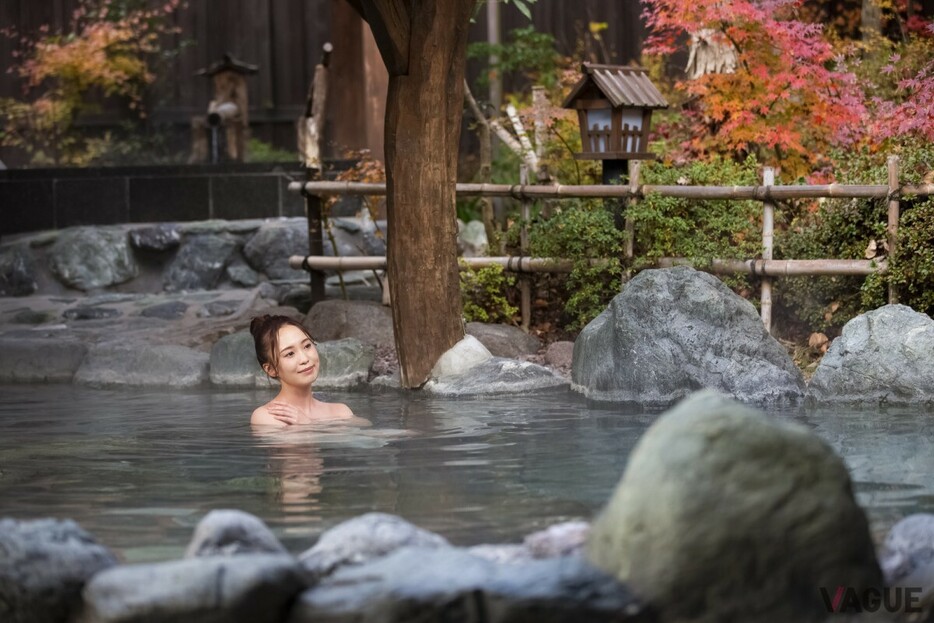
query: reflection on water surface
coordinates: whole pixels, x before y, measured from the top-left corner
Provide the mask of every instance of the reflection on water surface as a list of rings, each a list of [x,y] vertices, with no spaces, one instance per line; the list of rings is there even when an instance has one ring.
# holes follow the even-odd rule
[[[562,520],[591,517],[607,498],[623,470],[629,451],[658,414],[622,412],[617,407],[592,405],[573,393],[461,401],[388,393],[328,393],[324,398],[343,401],[372,422],[372,427],[292,431],[256,436],[247,423],[252,409],[271,398],[269,390],[105,390],[66,386],[0,386],[0,516],[72,518],[128,561],[159,560],[180,556],[198,519],[213,508],[238,508],[262,517],[291,551],[298,553],[312,544],[318,533],[342,520],[369,511],[394,512],[459,544],[514,541],[532,531]],[[805,423],[845,457],[877,535],[910,511],[934,512],[934,428],[926,424],[934,413],[893,410],[824,410],[775,413]]]

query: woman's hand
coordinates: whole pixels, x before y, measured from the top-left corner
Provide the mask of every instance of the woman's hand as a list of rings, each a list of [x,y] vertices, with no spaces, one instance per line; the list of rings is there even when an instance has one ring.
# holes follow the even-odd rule
[[[299,409],[287,403],[279,401],[273,401],[267,405],[267,411],[277,420],[289,425],[294,425],[304,421],[304,413]]]

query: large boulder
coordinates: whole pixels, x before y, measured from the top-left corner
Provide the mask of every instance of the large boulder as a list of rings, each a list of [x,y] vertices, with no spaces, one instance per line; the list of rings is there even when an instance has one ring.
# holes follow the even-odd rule
[[[774,419],[707,389],[690,397],[658,419],[634,448],[623,476],[609,502],[592,527],[586,553],[593,563],[615,576],[673,620],[766,622],[785,621],[823,621],[828,613],[820,591],[821,587],[833,594],[837,587],[868,588],[881,586],[881,573],[876,560],[866,517],[854,499],[851,481],[843,462],[829,446],[803,426]]]
[[[166,267],[163,279],[165,289],[169,292],[211,289],[215,287],[223,275],[226,267],[233,257],[239,244],[238,239],[227,234],[204,234],[187,237],[172,262]]]
[[[288,552],[266,525],[259,518],[246,512],[234,509],[218,509],[210,512],[199,521],[185,554],[186,558],[266,553],[271,554],[287,554]]]
[[[78,623],[128,623],[132,622],[169,623],[223,622],[228,623],[278,623],[284,620],[293,601],[308,583],[299,563],[290,555],[244,554],[234,557],[207,557],[153,564],[125,565],[99,573],[87,584],[83,592],[85,607]]]
[[[356,338],[347,338],[339,340],[319,343],[317,347],[321,364],[319,376],[315,384],[315,388],[337,389],[351,387],[367,381],[370,368],[374,361],[375,351],[373,345],[365,344]]]
[[[71,382],[75,374],[88,352],[88,347],[83,343],[66,339],[45,337],[3,337],[0,341],[0,382]]]
[[[82,227],[62,231],[48,251],[49,268],[60,281],[69,287],[85,291],[123,283],[137,276],[139,269],[131,250],[126,232],[118,229]]]
[[[271,221],[263,224],[259,229],[247,242],[243,250],[246,260],[253,269],[265,274],[271,279],[305,279],[308,275],[303,271],[290,268],[287,259],[293,255],[307,256],[309,249],[308,226],[306,218]]]
[[[576,555],[504,565],[472,555],[464,550],[449,547],[431,548],[408,546],[360,565],[344,567],[299,596],[287,623],[367,622],[404,623],[416,621],[456,621],[462,623],[632,623],[653,621],[654,617],[632,594],[630,590]]]
[[[514,359],[518,359],[523,356],[535,354],[540,350],[542,343],[540,339],[523,331],[517,327],[509,325],[471,322],[466,324],[466,333],[475,337],[495,356]]]
[[[0,251],[0,296],[24,296],[32,294],[38,290],[38,274],[36,264],[27,244],[15,244]]]
[[[338,299],[321,301],[314,305],[304,319],[303,324],[308,327],[315,338],[320,341],[328,341],[351,337],[358,338],[361,342],[378,347],[394,347],[394,338],[392,316],[390,309],[376,302],[368,301],[349,301]]]
[[[371,512],[345,521],[323,533],[316,544],[299,556],[304,568],[314,577],[319,578],[329,575],[340,567],[347,565],[356,565],[382,557],[400,548],[408,546],[417,546],[423,548],[448,547],[448,542],[441,536],[418,527],[400,517],[383,513]]]
[[[734,293],[715,277],[688,267],[648,270],[640,273],[615,297],[607,309],[585,327],[576,341],[573,355],[572,388],[595,400],[666,406],[700,388],[712,388],[744,401],[760,403],[795,402],[804,398],[806,391],[803,377],[784,348],[769,335],[752,304]]]
[[[0,619],[6,623],[55,623],[68,620],[81,606],[81,589],[93,575],[117,563],[111,552],[99,544],[73,521],[48,519],[25,521],[2,519],[0,523]]]
[[[73,382],[88,385],[158,386],[191,387],[200,385],[208,381],[210,356],[206,353],[178,345],[121,344],[103,344],[92,347],[75,374]]]
[[[260,366],[256,357],[254,337],[247,331],[241,331],[221,337],[213,346],[210,355],[209,374],[210,380],[214,385],[256,386],[266,382],[267,376]]]
[[[846,323],[840,336],[834,340],[812,376],[809,386],[811,393],[817,400],[830,402],[903,404],[934,403],[934,321],[928,316],[903,305],[887,305],[856,317]]]

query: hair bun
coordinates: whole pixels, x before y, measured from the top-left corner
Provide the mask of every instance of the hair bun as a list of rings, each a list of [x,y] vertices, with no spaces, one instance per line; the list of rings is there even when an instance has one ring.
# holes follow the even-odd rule
[[[254,337],[262,330],[263,326],[267,324],[270,320],[271,316],[267,314],[259,316],[253,318],[250,324],[250,332]]]

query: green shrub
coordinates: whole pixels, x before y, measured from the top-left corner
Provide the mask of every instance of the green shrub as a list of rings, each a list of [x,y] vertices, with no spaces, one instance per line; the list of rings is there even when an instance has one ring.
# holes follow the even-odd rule
[[[617,258],[621,257],[623,233],[616,229],[612,214],[598,201],[564,202],[552,218],[535,222],[530,228],[530,251],[533,256],[571,259],[573,266],[566,282],[566,297],[565,310],[570,319],[568,330],[579,330],[604,310],[612,298],[619,293],[622,268]],[[608,258],[608,262],[592,265],[590,259]]]
[[[934,317],[934,200],[929,199],[906,210],[900,220],[898,244],[895,256],[890,266],[889,279],[895,285],[900,301],[922,312]]]
[[[761,257],[761,203],[754,201],[720,200],[689,200],[649,194],[629,208],[626,213],[635,221],[635,264],[637,268],[655,265],[660,257],[679,257],[691,259],[694,265],[700,266],[715,258],[742,259]],[[753,156],[741,163],[716,158],[708,162],[696,162],[684,168],[668,168],[658,163],[649,163],[643,167],[642,180],[644,184],[715,186],[748,185],[758,184],[758,164]]]
[[[836,332],[852,317],[885,304],[889,282],[895,285],[901,302],[929,315],[934,310],[934,199],[903,199],[899,230],[899,242],[896,255],[889,259],[889,272],[885,275],[874,274],[867,277],[796,277],[779,280],[776,301],[786,314],[813,330]],[[787,229],[776,237],[777,257],[800,259],[863,259],[874,254],[870,245],[875,245],[874,259],[884,259],[887,254],[886,243],[887,203],[885,199],[829,199],[818,201],[816,210],[805,210],[794,218]],[[892,144],[888,153],[862,149],[834,154],[837,181],[842,184],[887,184],[887,155],[894,153],[899,155],[900,182],[907,184],[921,183],[924,176],[934,169],[934,145],[916,140],[907,140],[900,144]]]
[[[515,285],[515,277],[506,274],[501,266],[491,266],[477,269],[469,268],[462,262],[460,274],[460,286],[463,304],[463,316],[468,323],[472,321],[494,323],[499,322],[512,323],[518,309],[510,304],[505,294],[507,288]]]

